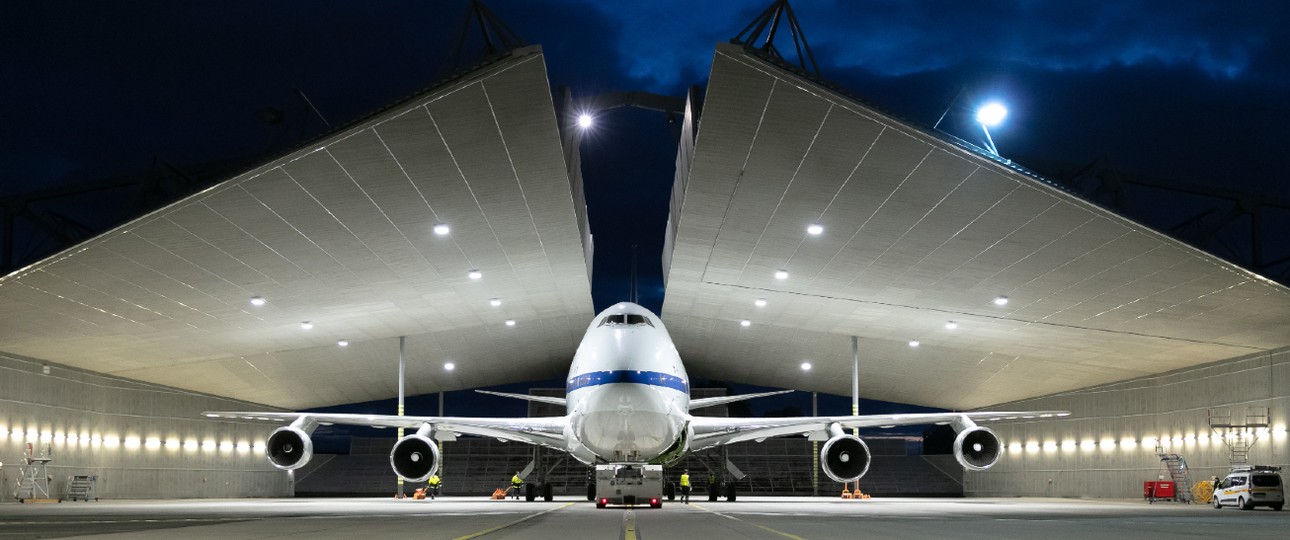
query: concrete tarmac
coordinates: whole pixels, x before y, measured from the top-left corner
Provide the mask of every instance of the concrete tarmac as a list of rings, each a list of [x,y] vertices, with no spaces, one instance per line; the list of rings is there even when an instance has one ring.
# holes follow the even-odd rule
[[[66,502],[59,504],[0,504],[0,540],[39,538],[154,539],[377,539],[382,538],[560,540],[569,539],[670,540],[742,538],[761,539],[828,539],[861,537],[990,539],[1009,538],[1053,538],[1063,540],[1086,538],[1286,538],[1290,530],[1290,513],[1261,508],[1253,511],[1195,505],[1125,501],[1050,499],[917,499],[883,498],[861,501],[845,501],[833,498],[770,497],[743,496],[735,503],[694,500],[688,505],[668,501],[661,510],[646,507],[598,509],[583,499],[561,498],[551,503],[452,497],[426,501],[361,498],[335,499],[266,499]]]

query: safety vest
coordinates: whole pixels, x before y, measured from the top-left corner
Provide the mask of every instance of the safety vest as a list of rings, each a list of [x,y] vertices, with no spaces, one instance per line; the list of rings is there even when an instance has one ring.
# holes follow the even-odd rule
[[[518,475],[514,475],[512,479],[512,484],[515,485],[523,485],[523,481]]]
[[[680,477],[680,485],[683,487],[690,487],[690,478],[688,473],[683,473]]]
[[[441,481],[439,477],[437,475],[433,475],[428,481],[429,485],[435,486],[439,485]]]

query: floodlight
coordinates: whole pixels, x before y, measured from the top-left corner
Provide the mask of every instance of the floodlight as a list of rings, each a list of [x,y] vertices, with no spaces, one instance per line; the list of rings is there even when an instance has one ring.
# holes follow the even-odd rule
[[[917,347],[920,345],[920,341],[916,339],[914,339],[909,341],[909,343],[908,343],[910,347]]]
[[[433,233],[441,236],[449,234],[451,230],[449,226],[445,224],[438,224],[433,227]]]
[[[506,326],[511,327],[512,327],[516,325],[516,321],[512,319],[509,319],[505,321]]]
[[[754,304],[758,307],[763,307],[767,305],[767,301],[763,298],[757,298],[754,302]]]
[[[482,278],[482,274],[478,269],[474,269],[468,272],[468,277],[473,280],[477,280]]]
[[[818,235],[822,233],[824,229],[821,225],[817,224],[810,224],[807,229],[808,234],[813,235]]]
[[[263,297],[259,296],[255,296],[250,299],[250,302],[252,305],[259,306],[265,305],[266,301]]]
[[[494,307],[499,307],[502,303],[502,301],[498,298],[493,298],[489,300],[490,305]]]
[[[455,364],[451,362],[448,362],[443,365],[445,371],[453,371],[455,368]]]
[[[804,371],[810,371],[812,368],[812,364],[809,362],[802,362],[800,366],[801,370]]]
[[[779,280],[786,280],[789,276],[788,272],[784,270],[780,270],[775,272],[774,277]]]
[[[751,325],[751,321],[746,319],[740,322],[741,326],[745,327],[749,327]]]
[[[309,330],[313,328],[315,326],[309,321],[303,321],[301,324],[301,328],[305,330]]]
[[[337,341],[337,345],[340,347],[347,347],[350,343],[346,340],[341,340]]]
[[[996,126],[1000,124],[1006,116],[1008,111],[1004,106],[996,102],[992,102],[987,104],[978,110],[976,117],[977,122],[990,127]]]
[[[591,127],[593,123],[593,119],[591,115],[584,113],[579,115],[577,122],[579,127],[583,129],[586,129]]]
[[[1009,300],[1007,296],[1000,296],[993,300],[994,304],[1001,306],[1008,304]]]
[[[949,330],[953,330],[957,328],[958,324],[954,321],[949,321],[945,324],[945,328]]]

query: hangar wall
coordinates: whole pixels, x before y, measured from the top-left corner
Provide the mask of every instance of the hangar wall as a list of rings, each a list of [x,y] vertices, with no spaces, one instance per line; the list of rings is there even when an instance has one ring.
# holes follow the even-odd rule
[[[1169,452],[1182,454],[1190,466],[1195,481],[1226,475],[1229,469],[1228,447],[1220,440],[1212,437],[1207,418],[1210,408],[1229,407],[1236,423],[1243,419],[1246,407],[1269,407],[1270,425],[1251,449],[1249,463],[1290,467],[1286,430],[1290,414],[1290,347],[1148,377],[990,407],[996,410],[1028,410],[1059,409],[1072,411],[1068,418],[992,423],[1006,448],[997,466],[983,472],[968,472],[965,477],[965,493],[969,496],[1036,496],[1114,498],[1141,498],[1143,481],[1156,479],[1163,471],[1155,450],[1158,439]]]
[[[289,475],[272,467],[263,456],[263,442],[270,430],[267,425],[208,420],[199,414],[206,410],[264,410],[262,406],[105,376],[0,353],[0,485],[0,502],[15,502],[13,496],[24,452],[29,441],[38,453],[49,443],[54,460],[49,464],[52,497],[64,497],[68,475],[97,475],[98,497],[108,499],[143,498],[270,497],[292,496],[294,490]],[[49,365],[49,374],[43,372],[43,365]]]

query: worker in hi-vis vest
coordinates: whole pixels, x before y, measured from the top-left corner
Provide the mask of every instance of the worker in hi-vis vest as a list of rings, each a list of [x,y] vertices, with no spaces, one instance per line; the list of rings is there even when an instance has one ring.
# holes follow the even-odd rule
[[[515,499],[519,499],[523,486],[524,482],[522,478],[520,477],[517,471],[511,480],[513,492]]]
[[[680,477],[680,485],[682,496],[682,501],[687,505],[689,501],[689,495],[691,491],[691,484],[688,469],[685,469]]]

